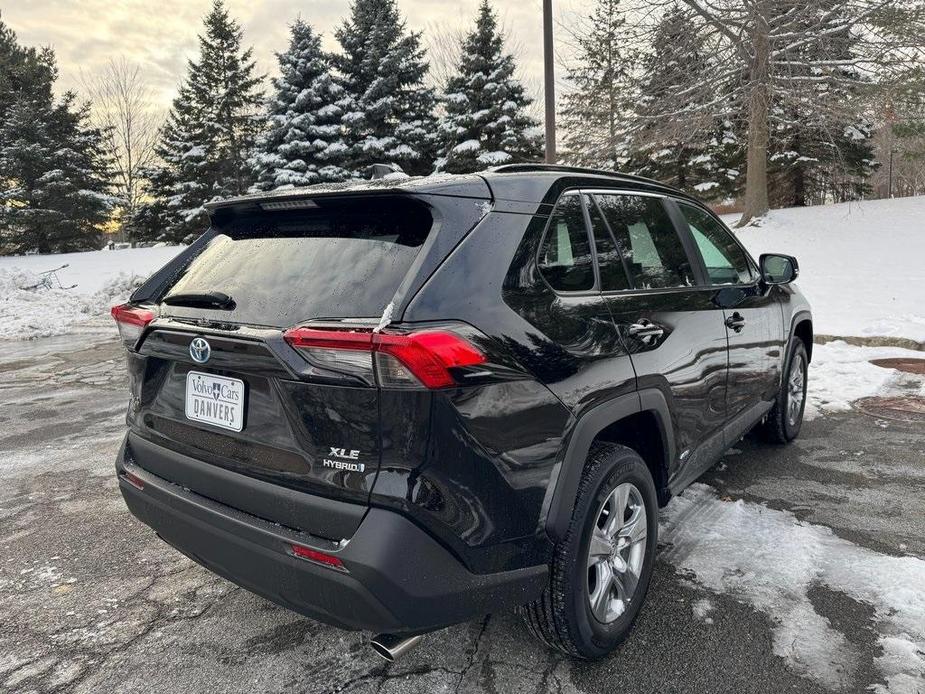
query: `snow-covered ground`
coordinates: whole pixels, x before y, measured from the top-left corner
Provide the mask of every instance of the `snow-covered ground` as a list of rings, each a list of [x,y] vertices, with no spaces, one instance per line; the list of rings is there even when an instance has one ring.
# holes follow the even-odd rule
[[[814,207],[774,210],[753,226],[737,230],[738,236],[756,257],[765,252],[779,252],[796,256],[800,264],[800,276],[797,283],[812,304],[816,334],[843,336],[873,336],[902,337],[925,343],[925,196],[887,200],[875,200]],[[730,225],[735,223],[737,215],[724,217]]]
[[[837,536],[827,527],[801,522],[792,514],[741,500],[734,502],[722,501],[711,487],[696,483],[666,508],[659,539],[669,546],[662,556],[700,585],[717,593],[729,594],[768,615],[774,624],[773,652],[788,661],[793,670],[835,691],[853,691],[854,675],[861,656],[831,621],[816,611],[808,592],[821,586],[842,593],[873,609],[872,625],[881,651],[874,660],[885,684],[874,686],[876,694],[918,694],[925,682],[925,560],[911,556],[897,557],[878,553]],[[711,610],[709,600],[692,605],[696,617],[706,620]]]
[[[835,341],[821,345],[814,345],[813,356],[810,372],[805,417],[811,419],[821,414],[850,410],[852,402],[863,397],[878,395],[918,395],[925,398],[925,377],[873,365],[870,360],[888,358],[905,358],[920,359],[925,357],[922,352],[892,347],[861,347],[850,345],[842,341]]]
[[[113,303],[122,300],[145,278],[175,256],[181,247],[168,247],[46,255],[0,257],[0,339],[26,339],[64,334],[83,321],[105,315]],[[36,285],[41,272],[68,265],[56,274],[64,286],[77,285],[70,289],[49,289],[27,290],[22,288]]]

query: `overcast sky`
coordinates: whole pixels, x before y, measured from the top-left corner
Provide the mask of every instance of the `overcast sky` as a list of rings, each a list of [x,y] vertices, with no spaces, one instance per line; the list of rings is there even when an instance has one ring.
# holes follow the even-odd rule
[[[80,73],[95,73],[112,57],[124,56],[141,67],[160,104],[168,106],[184,73],[186,60],[196,54],[198,33],[202,30],[202,18],[211,7],[211,0],[10,0],[0,0],[0,17],[17,32],[21,44],[38,46],[51,45],[56,52],[60,71],[59,89],[76,88],[80,82]],[[270,75],[275,74],[274,52],[284,49],[287,43],[287,24],[299,15],[323,33],[327,48],[334,49],[333,31],[348,13],[350,0],[225,0],[233,15],[244,27],[246,44],[253,46],[260,70]],[[542,70],[542,0],[493,0],[494,5],[519,50],[524,79],[535,89],[540,83]],[[410,29],[426,31],[435,27],[471,27],[480,0],[397,0]],[[557,13],[579,9],[589,0],[569,0],[558,3]]]

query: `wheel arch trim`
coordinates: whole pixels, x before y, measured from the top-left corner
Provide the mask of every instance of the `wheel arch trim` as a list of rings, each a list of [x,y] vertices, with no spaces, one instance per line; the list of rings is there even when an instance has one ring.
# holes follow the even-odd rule
[[[811,334],[814,335],[814,330],[812,314],[809,310],[800,310],[793,315],[790,322],[790,327],[788,335],[788,344],[796,335],[796,330],[798,325],[805,322],[809,324]],[[812,341],[807,347],[807,352],[808,360],[811,361],[812,355]],[[789,364],[784,365],[789,367]]]
[[[563,538],[571,518],[582,472],[593,441],[605,428],[630,416],[645,412],[653,413],[659,429],[664,457],[662,463],[665,479],[668,480],[671,463],[675,460],[675,445],[672,421],[667,399],[659,389],[651,388],[623,395],[596,406],[581,416],[573,426],[568,442],[555,467],[544,499],[541,517],[541,527],[552,540],[559,540]]]

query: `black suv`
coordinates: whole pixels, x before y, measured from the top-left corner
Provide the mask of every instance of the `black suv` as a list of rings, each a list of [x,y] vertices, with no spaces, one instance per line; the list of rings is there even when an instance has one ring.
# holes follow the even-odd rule
[[[312,618],[347,629],[383,632],[373,645],[392,658],[426,632],[499,610],[518,607],[531,630],[548,644],[581,659],[603,657],[624,639],[641,609],[653,569],[659,508],[699,476],[756,424],[776,443],[793,440],[801,426],[813,332],[809,306],[792,285],[798,264],[789,256],[766,255],[757,264],[716,216],[694,199],[653,181],[608,172],[521,164],[478,175],[368,181],[237,198],[209,205],[211,228],[112,312],[127,350],[131,393],[127,434],[116,464],[120,487],[130,511],[182,553],[243,587]]]

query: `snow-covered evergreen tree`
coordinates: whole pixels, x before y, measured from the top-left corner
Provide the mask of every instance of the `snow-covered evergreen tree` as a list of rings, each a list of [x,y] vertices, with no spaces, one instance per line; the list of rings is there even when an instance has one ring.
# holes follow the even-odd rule
[[[101,151],[102,133],[88,125],[88,106],[77,106],[74,94],[68,93],[56,102],[51,91],[57,75],[52,49],[37,50],[20,46],[14,33],[0,20],[0,252],[58,252],[98,248],[102,225],[107,221],[113,201],[107,194],[109,179],[108,163]]]
[[[0,167],[4,182],[0,189],[0,226],[4,246],[14,252],[36,251],[41,253],[92,250],[99,248],[102,229],[116,201],[106,192],[109,182],[108,162],[101,153],[102,133],[88,125],[88,106],[76,107],[74,94],[67,93],[57,105],[43,99],[20,99],[9,110],[0,128]]]
[[[568,68],[567,77],[573,88],[562,96],[561,102],[560,125],[564,132],[564,157],[569,163],[600,168],[623,168],[626,164],[626,112],[631,99],[631,75],[634,59],[625,36],[625,16],[619,0],[596,0],[592,11],[572,32],[576,53]]]
[[[354,0],[349,17],[335,33],[342,51],[333,59],[349,101],[343,117],[348,155],[348,167],[363,176],[367,167],[375,163],[397,163],[408,173],[427,174],[432,168],[435,133],[433,114],[434,93],[424,82],[428,67],[418,33],[408,32],[394,0]]]
[[[523,85],[515,78],[516,66],[514,56],[504,51],[504,36],[499,30],[496,16],[487,0],[482,0],[475,28],[462,41],[458,74],[450,78],[442,97],[445,113],[439,124],[440,157],[436,164],[437,169],[455,173],[469,173],[504,163],[542,160],[543,138],[537,123],[525,111],[533,101],[524,93]]]
[[[717,108],[680,119],[670,115],[687,105],[675,93],[676,85],[695,82],[703,74],[715,69],[698,28],[697,17],[689,10],[676,5],[665,12],[654,31],[651,48],[641,61],[641,68],[631,122],[635,124],[630,139],[630,159],[627,166],[635,173],[664,182],[700,196],[713,199],[734,195],[744,181],[741,174],[744,163],[744,150],[732,121],[738,111],[727,108],[732,102],[717,104]]]
[[[852,45],[856,39],[850,31],[834,33],[824,41],[816,41],[795,51],[791,58],[790,89],[779,93],[769,109],[770,126],[768,172],[771,183],[769,193],[771,205],[796,206],[819,204],[832,199],[839,201],[860,198],[867,192],[873,161],[872,125],[866,116],[863,94],[865,80],[854,65]],[[830,12],[846,11],[830,1],[819,10]]]
[[[351,175],[343,166],[347,148],[344,142],[341,124],[345,103],[344,89],[333,80],[328,58],[322,51],[320,38],[307,23],[299,19],[290,28],[290,43],[287,51],[277,54],[281,76],[272,80],[274,92],[268,101],[267,130],[260,136],[251,164],[257,179],[254,187],[260,191],[347,179]]]
[[[156,151],[162,163],[152,174],[151,193],[155,200],[139,212],[136,223],[150,234],[158,227],[163,231],[155,237],[171,240],[181,240],[205,229],[206,217],[203,205],[210,200],[246,192],[253,180],[247,157],[253,149],[262,119],[260,112],[262,100],[251,49],[242,49],[243,31],[231,17],[221,0],[214,0],[211,11],[204,20],[205,30],[199,38],[199,59],[188,63],[187,75],[174,101]]]
[[[57,77],[53,51],[49,48],[38,50],[20,45],[14,31],[0,19],[0,121],[4,120],[15,103],[21,99],[32,100],[51,100],[52,84]]]

